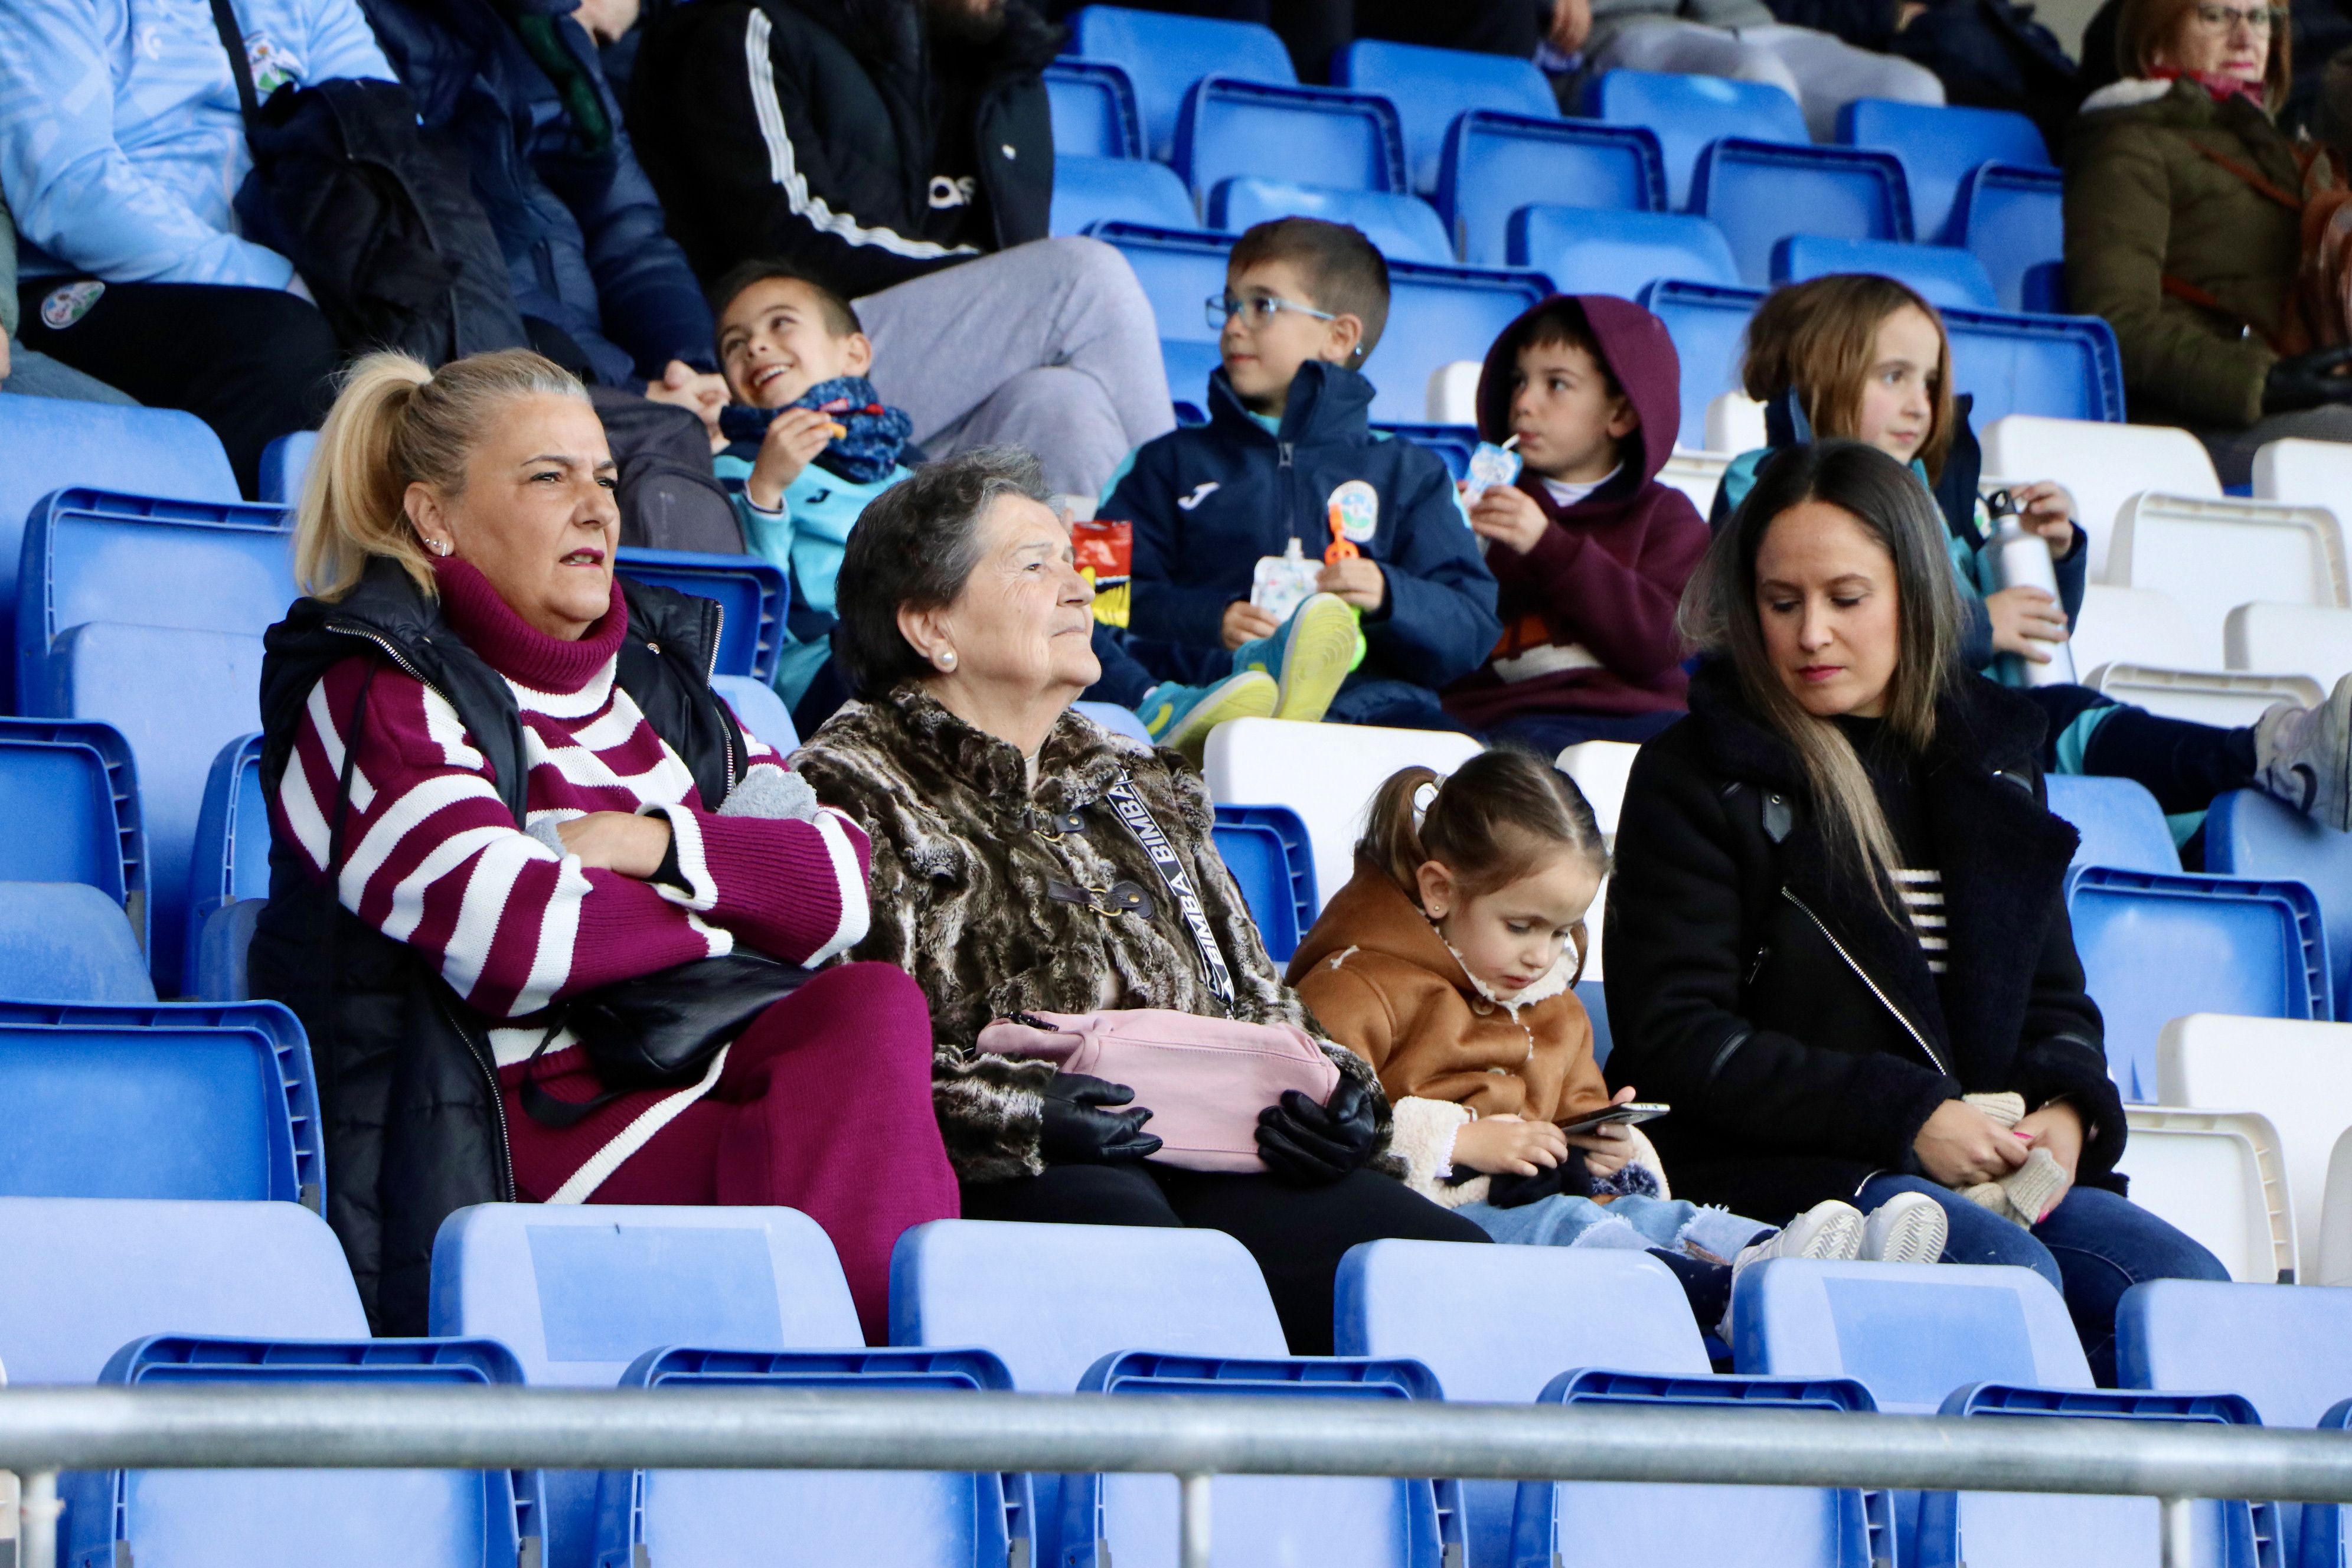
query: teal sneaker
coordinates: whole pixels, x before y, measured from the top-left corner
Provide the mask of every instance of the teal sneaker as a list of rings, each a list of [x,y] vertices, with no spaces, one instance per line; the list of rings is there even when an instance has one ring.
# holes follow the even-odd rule
[[[1139,711],[1157,744],[1178,751],[1197,768],[1202,764],[1208,734],[1215,726],[1234,719],[1274,716],[1279,698],[1278,683],[1263,670],[1244,670],[1208,686],[1184,686],[1167,682],[1148,692]]]
[[[1306,722],[1320,721],[1359,657],[1360,635],[1358,616],[1354,608],[1334,595],[1320,592],[1306,598],[1275,634],[1243,645],[1234,655],[1235,670],[1262,670],[1277,679],[1280,695],[1273,717]]]

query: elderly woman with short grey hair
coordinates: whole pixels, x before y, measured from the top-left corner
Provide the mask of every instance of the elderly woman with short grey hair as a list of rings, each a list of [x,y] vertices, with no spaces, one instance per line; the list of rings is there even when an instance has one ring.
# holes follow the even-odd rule
[[[1386,1237],[1484,1242],[1478,1228],[1412,1193],[1389,1172],[1389,1109],[1362,1059],[1329,1041],[1281,979],[1212,839],[1213,810],[1202,781],[1173,754],[1104,731],[1070,706],[1097,678],[1089,583],[1075,569],[1066,525],[1047,507],[1035,459],[1002,447],[969,452],[924,468],[870,505],[849,541],[838,581],[836,648],[859,698],[832,717],[794,761],[799,773],[871,836],[870,932],[846,957],[898,963],[929,997],[936,1046],[933,1097],[967,1218],[1219,1228],[1243,1241],[1263,1268],[1294,1352],[1331,1351],[1333,1271],[1349,1247]],[[1340,1073],[1322,1105],[1294,1095],[1255,1110],[1263,1172],[1211,1173],[1150,1162],[1160,1144],[1128,1087],[980,1049],[984,1026],[1017,1015],[1148,1007],[1305,1029]],[[1163,836],[1184,887],[1171,887],[1143,840]],[[1202,921],[1188,921],[1179,904],[1194,890]]]

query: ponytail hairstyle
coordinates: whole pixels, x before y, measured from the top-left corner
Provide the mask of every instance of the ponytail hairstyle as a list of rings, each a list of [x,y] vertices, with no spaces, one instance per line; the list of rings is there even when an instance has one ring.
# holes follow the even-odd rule
[[[383,351],[362,357],[345,374],[309,467],[297,514],[295,546],[297,579],[308,595],[328,601],[339,600],[357,585],[372,557],[398,561],[428,599],[437,593],[431,558],[405,512],[405,493],[411,483],[424,482],[452,497],[463,491],[469,458],[498,409],[509,401],[538,395],[588,399],[582,384],[551,361],[528,350],[505,350],[455,361],[436,372],[408,355]]]
[[[1403,768],[1385,781],[1374,796],[1356,854],[1386,872],[1417,904],[1420,868],[1433,858],[1452,871],[1465,899],[1494,891],[1536,871],[1549,856],[1564,851],[1584,857],[1599,877],[1608,873],[1609,858],[1591,806],[1572,779],[1541,757],[1507,747],[1484,751],[1444,777],[1423,765]]]
[[[1898,654],[1883,708],[1885,733],[1915,757],[1923,754],[1934,736],[1937,701],[1961,671],[1958,647],[1961,614],[1955,577],[1943,544],[1945,530],[1933,500],[1905,465],[1874,447],[1852,440],[1790,447],[1768,460],[1749,495],[1713,541],[1685,592],[1678,617],[1687,644],[1729,663],[1748,709],[1797,753],[1832,852],[1870,885],[1882,908],[1895,913],[1893,872],[1901,860],[1864,763],[1836,723],[1806,711],[1775,669],[1763,640],[1756,563],[1765,536],[1783,514],[1807,501],[1819,500],[1844,510],[1887,552],[1893,562],[1898,619]]]

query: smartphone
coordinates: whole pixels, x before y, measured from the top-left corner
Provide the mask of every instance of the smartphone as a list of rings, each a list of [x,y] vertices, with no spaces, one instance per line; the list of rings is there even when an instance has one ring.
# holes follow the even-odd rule
[[[1574,1121],[1559,1124],[1562,1132],[1571,1134],[1585,1134],[1607,1125],[1634,1125],[1668,1114],[1671,1107],[1664,1103],[1636,1101],[1614,1105]]]

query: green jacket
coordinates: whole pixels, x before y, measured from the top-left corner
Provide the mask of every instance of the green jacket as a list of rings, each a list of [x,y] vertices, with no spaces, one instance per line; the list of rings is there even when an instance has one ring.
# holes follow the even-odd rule
[[[2131,416],[2142,422],[2243,428],[2261,418],[2263,382],[2277,356],[2262,336],[2283,321],[2300,260],[2299,216],[2200,150],[2228,159],[2288,193],[2300,193],[2302,177],[2289,142],[2259,108],[2241,98],[2219,104],[2196,82],[2128,79],[2109,85],[2087,99],[2065,145],[2063,251],[2072,310],[2108,320],[2119,341]],[[2164,293],[2167,275],[2211,295],[2224,308],[2217,311]]]

